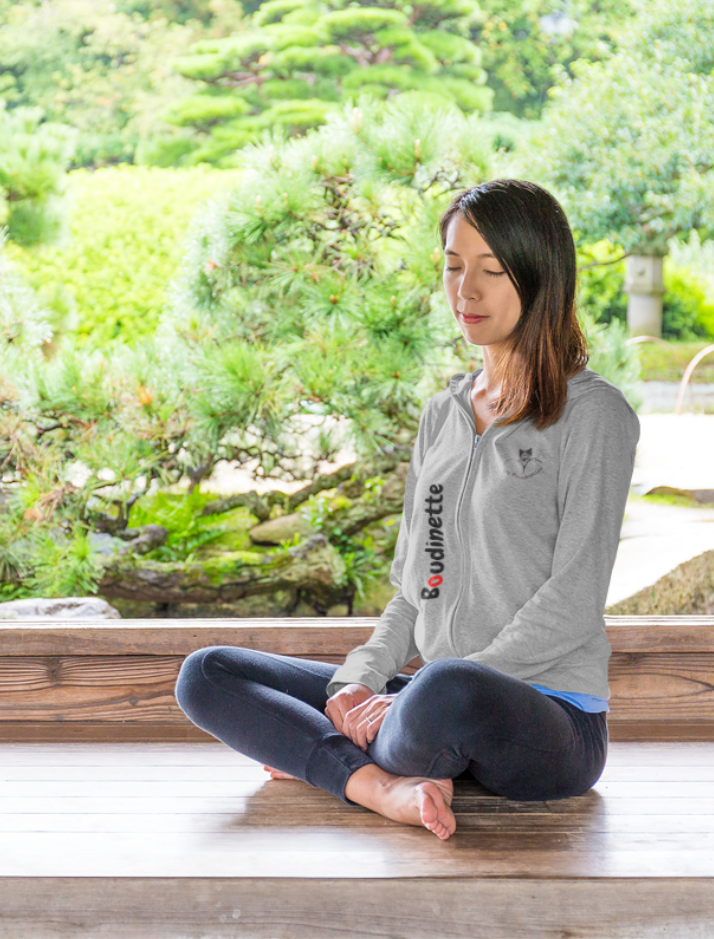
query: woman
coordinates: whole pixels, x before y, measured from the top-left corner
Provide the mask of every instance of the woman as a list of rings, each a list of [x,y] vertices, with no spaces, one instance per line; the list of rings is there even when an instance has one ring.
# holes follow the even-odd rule
[[[572,234],[560,204],[545,189],[525,180],[501,179],[486,182],[456,196],[441,220],[445,292],[466,342],[483,347],[483,369],[451,377],[448,388],[434,395],[424,409],[408,472],[403,515],[389,578],[398,591],[384,610],[369,641],[351,651],[342,666],[226,646],[200,648],[185,659],[175,688],[178,703],[192,721],[236,750],[265,763],[273,778],[297,778],[397,821],[425,827],[445,841],[457,828],[451,807],[454,777],[474,778],[495,793],[517,800],[561,799],[585,793],[600,777],[607,757],[608,646],[603,615],[640,433],[638,417],[618,388],[587,367],[588,353],[575,313],[576,257]],[[412,677],[399,672],[417,654],[425,664]]]

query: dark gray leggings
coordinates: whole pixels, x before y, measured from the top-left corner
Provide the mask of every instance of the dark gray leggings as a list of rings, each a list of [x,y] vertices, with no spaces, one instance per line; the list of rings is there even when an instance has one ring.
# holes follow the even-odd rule
[[[400,673],[387,683],[387,694],[397,693],[366,753],[336,729],[324,712],[328,696],[325,688],[339,665],[231,646],[210,646],[192,652],[182,664],[175,688],[177,703],[192,722],[238,752],[330,792],[352,806],[357,804],[345,796],[346,781],[356,769],[373,762],[393,775],[438,778],[473,778],[496,794],[515,800],[552,800],[584,794],[599,778],[606,762],[608,738],[606,712],[588,713],[562,699],[549,697],[520,680],[483,665],[459,658],[445,658],[428,663],[412,676]]]

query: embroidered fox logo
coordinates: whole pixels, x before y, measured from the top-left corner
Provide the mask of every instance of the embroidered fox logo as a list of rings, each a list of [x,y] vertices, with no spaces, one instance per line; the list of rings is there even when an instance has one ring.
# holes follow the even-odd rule
[[[535,475],[542,471],[543,465],[540,459],[533,457],[531,448],[525,449],[519,449],[519,457],[508,460],[505,465],[505,470],[506,474],[520,478],[527,478]]]

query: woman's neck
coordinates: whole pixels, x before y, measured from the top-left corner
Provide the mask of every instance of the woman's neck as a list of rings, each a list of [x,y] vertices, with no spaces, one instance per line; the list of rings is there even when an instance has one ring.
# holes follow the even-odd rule
[[[474,384],[476,391],[488,399],[498,399],[500,392],[500,388],[496,386],[496,381],[497,365],[501,354],[491,346],[483,346],[483,366]]]

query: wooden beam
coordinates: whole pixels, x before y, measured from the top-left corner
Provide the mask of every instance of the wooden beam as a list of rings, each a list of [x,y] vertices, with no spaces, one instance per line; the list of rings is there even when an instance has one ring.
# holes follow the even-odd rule
[[[319,936],[347,936],[354,939],[512,939],[516,935],[538,939],[575,936],[585,939],[654,939],[666,936],[681,939],[703,939],[714,934],[714,880],[710,877],[644,876],[558,877],[528,876],[378,877],[370,876],[368,867],[363,877],[350,880],[331,877],[134,877],[17,877],[0,880],[0,903],[5,937],[54,939],[58,936],[104,936],[108,939],[178,939],[279,937],[283,939],[315,939]]]
[[[175,684],[183,659],[193,650],[213,645],[232,645],[340,664],[353,648],[369,639],[378,618],[306,618],[284,619],[255,618],[230,620],[14,621],[0,625],[0,740],[19,740],[24,726],[28,735],[41,734],[42,725],[55,725],[54,734],[75,723],[79,734],[99,734],[102,727],[135,726],[139,739],[159,739],[162,727],[170,739],[213,739],[190,724],[175,700]],[[608,720],[612,740],[714,739],[714,617],[626,617],[606,617],[607,634],[613,651],[609,664],[610,709]],[[411,674],[423,664],[417,657],[402,670]]]
[[[88,619],[60,621],[15,620],[0,624],[0,652],[3,656],[121,654],[185,655],[199,647],[224,644],[295,654],[301,646],[316,653],[344,655],[370,637],[379,618],[312,617],[308,618],[177,619],[93,620]],[[613,652],[714,653],[714,616],[605,616],[606,633]]]

